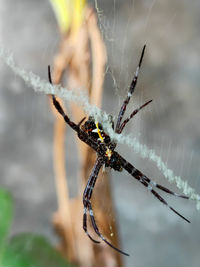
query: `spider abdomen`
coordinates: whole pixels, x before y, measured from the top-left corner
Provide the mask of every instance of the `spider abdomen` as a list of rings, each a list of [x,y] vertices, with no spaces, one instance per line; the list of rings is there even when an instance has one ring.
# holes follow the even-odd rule
[[[105,165],[107,167],[109,166],[110,167],[117,171],[121,172],[123,169],[123,168],[121,164],[120,157],[118,153],[114,151],[112,151],[112,153],[110,157],[110,159],[109,157]]]

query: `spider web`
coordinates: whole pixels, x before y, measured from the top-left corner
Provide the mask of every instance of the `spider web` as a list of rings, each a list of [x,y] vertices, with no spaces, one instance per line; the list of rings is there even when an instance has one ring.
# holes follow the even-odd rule
[[[116,0],[113,1],[113,20],[107,21],[104,13],[99,6],[100,2],[101,1],[95,0],[95,8],[99,18],[99,25],[108,48],[108,58],[111,54],[109,62],[112,66],[108,65],[107,71],[111,76],[119,104],[114,114],[117,114],[122,100],[126,95],[128,86],[135,70],[131,74],[130,69],[131,67],[129,62],[125,63],[128,55],[133,54],[133,58],[130,60],[135,62],[135,69],[137,65],[137,60],[135,60],[135,56],[134,47],[129,48],[130,27],[134,27],[132,33],[137,41],[136,44],[141,43],[140,48],[145,43],[147,43],[147,53],[150,53],[151,45],[153,43],[151,35],[149,32],[151,27],[154,22],[152,18],[156,14],[155,11],[159,5],[159,1],[149,1],[147,4],[147,10],[143,12],[139,19],[133,17],[136,15],[137,9],[136,5],[137,1],[130,1],[127,4],[129,11],[123,27],[123,33],[118,36],[116,29],[119,31],[116,25],[117,17],[119,13],[116,15]],[[120,142],[132,146],[135,152],[140,154],[142,158],[147,158],[154,161],[159,170],[163,173],[164,177],[168,179],[169,182],[174,182],[178,188],[182,190],[184,194],[189,194],[192,199],[197,199],[197,209],[200,208],[198,195],[193,195],[194,189],[188,186],[187,182],[185,182],[180,178],[184,174],[186,169],[187,174],[186,179],[191,181],[191,177],[188,178],[188,173],[191,169],[194,150],[187,152],[185,148],[180,149],[176,148],[176,158],[181,155],[182,160],[178,170],[178,176],[175,175],[173,171],[168,168],[169,155],[172,148],[172,143],[170,139],[166,141],[162,138],[163,134],[162,134],[161,138],[160,152],[156,153],[151,149],[139,142],[141,127],[140,128],[141,120],[136,121],[136,125],[133,130],[136,137],[129,140],[130,136],[126,136],[122,135],[118,137],[113,136]],[[175,9],[170,16],[167,13],[167,18],[164,18],[165,23],[158,33],[157,40],[160,41],[165,38],[168,31],[175,25],[177,13],[176,15]],[[139,85],[132,98],[138,102],[137,106],[141,104],[144,94],[148,94],[149,99],[152,95]],[[166,78],[162,78],[157,82],[153,83],[152,87],[161,87]],[[118,82],[113,72],[113,70],[115,65],[119,66],[118,69]],[[140,74],[139,81],[145,74],[142,67]],[[153,115],[152,107],[147,109],[152,117]],[[116,46],[122,50],[120,51],[114,52]],[[175,79],[173,72],[169,77]],[[115,54],[119,56],[118,63]],[[159,98],[159,102],[164,102],[160,97]],[[139,53],[137,49],[137,58],[139,57]],[[162,160],[162,154],[166,160]],[[155,110],[159,115],[159,110]],[[122,88],[122,94],[119,88]],[[164,107],[167,104],[162,103]],[[157,107],[153,106],[153,110]],[[137,98],[140,98],[139,102]],[[142,91],[137,92],[142,89]]]
[[[165,178],[167,178],[171,183],[174,182],[178,188],[182,190],[184,194],[188,195],[191,199],[196,200],[197,206],[196,204],[197,209],[200,209],[200,198],[198,194],[196,194],[194,189],[189,186],[187,182],[183,181],[180,176],[176,176],[172,170],[168,168],[167,164],[155,153],[153,149],[149,149],[146,145],[140,143],[137,138],[130,135],[118,135],[113,132],[109,124],[107,123],[108,119],[108,114],[89,104],[87,96],[82,94],[78,95],[77,92],[67,91],[59,86],[54,88],[48,85],[45,81],[41,81],[39,77],[30,72],[28,73],[24,70],[20,69],[14,62],[11,55],[2,48],[1,49],[1,57],[3,57],[7,64],[30,85],[37,91],[41,91],[47,94],[55,93],[59,96],[64,98],[70,101],[79,102],[83,105],[87,113],[94,115],[96,119],[102,122],[112,138],[117,140],[118,143],[125,144],[132,147],[135,152],[140,154],[142,158],[147,158],[155,162],[156,166],[161,170]],[[111,51],[114,51],[114,46],[116,23],[116,1],[113,2],[113,7],[114,19],[107,31],[105,24],[107,19],[103,15],[103,13],[98,6],[97,0],[95,0],[95,7],[99,18],[100,28],[105,38],[105,41],[111,43]],[[107,67],[107,73],[110,73],[116,90],[116,94],[119,94],[119,90],[122,86],[122,78],[124,73],[122,70],[126,70],[130,67],[124,64],[124,60],[120,59],[121,64],[119,68],[119,85],[115,78],[111,67]],[[130,27],[130,22],[134,12],[134,4],[132,4],[131,11],[126,24],[123,37],[121,57],[126,57],[125,55],[128,32],[128,28]],[[152,1],[147,14],[147,18],[144,25],[145,38],[149,21],[153,7],[156,2]],[[126,93],[128,85],[126,80],[126,85],[123,91],[123,96],[118,97],[118,102],[120,103]],[[192,151],[188,161],[189,162],[187,170],[190,169],[193,152]],[[125,79],[130,81],[133,74],[131,74]],[[137,136],[140,127],[135,127]],[[183,173],[183,163],[180,168],[180,173]],[[117,110],[119,110],[120,104],[119,104],[116,111],[113,113],[117,114]],[[108,35],[111,30],[111,39]],[[111,59],[114,53],[115,52],[111,52]],[[167,24],[171,24],[172,18]],[[162,150],[163,144],[161,142],[161,150]],[[168,155],[169,151],[170,145],[168,145]],[[151,109],[147,109],[151,113]],[[181,153],[185,156],[185,152]],[[137,61],[135,59],[136,65],[137,65]],[[108,50],[108,56],[109,54],[109,48]],[[159,153],[162,154],[162,151]]]
[[[184,65],[179,47],[184,43],[188,35],[187,30],[178,36],[179,29],[178,25],[181,24],[190,29],[183,6],[179,6],[179,11],[175,6],[166,4],[164,10],[160,12],[162,6],[161,1],[126,1],[127,7],[120,6],[120,1],[114,1],[110,12],[114,14],[107,19],[107,11],[101,1],[95,0],[96,11],[99,16],[99,22],[108,52],[108,65],[106,75],[111,77],[111,90],[115,90],[116,99],[118,103],[113,110],[108,111],[113,114],[117,114],[121,104],[127,93],[127,89],[135,71],[143,44],[147,43],[147,50],[139,77],[139,81],[127,113],[152,98],[154,102],[134,118],[132,124],[117,141],[132,147],[134,153],[129,153],[123,145],[122,153],[131,162],[151,178],[169,187],[163,180],[163,176],[171,183],[173,183],[186,194],[189,193],[192,199],[197,199],[196,208],[200,209],[199,194],[193,195],[194,189],[199,193],[199,157],[196,149],[188,139],[190,135],[187,125],[194,124],[197,110],[193,110],[194,100],[189,100],[188,89],[192,87],[195,94],[195,86],[191,86],[192,80],[191,69],[186,67],[182,70]],[[139,199],[144,197],[144,192],[138,191],[142,189],[137,187],[133,194],[133,188],[128,181],[123,191],[122,183],[116,191],[116,200],[119,196],[125,200],[120,203],[118,208],[123,216],[129,218],[137,225],[138,217],[143,217],[144,223],[140,222],[145,230],[164,231],[158,222],[162,216],[166,218],[164,210],[148,207],[142,216]],[[114,176],[113,183],[120,183],[122,178],[120,173],[118,180]],[[140,161],[135,158],[135,151],[144,159]],[[187,56],[194,72],[194,61]],[[190,46],[184,50],[190,55]],[[148,221],[150,217],[155,217],[152,223]],[[156,266],[163,266],[163,263],[156,262]],[[170,199],[174,206],[177,200]],[[147,198],[141,204],[146,205]],[[127,207],[127,202],[131,204],[131,208]],[[153,255],[157,255],[157,251],[152,251]],[[146,162],[144,158],[154,162]],[[142,11],[142,5],[147,7]],[[182,78],[184,72],[187,78]],[[125,247],[127,240],[123,240]],[[196,49],[194,55],[198,56]],[[188,183],[193,186],[188,188]],[[137,198],[137,204],[133,204]],[[198,38],[193,40],[199,42]],[[136,239],[140,240],[141,235]],[[110,97],[112,102],[114,97]],[[131,130],[131,140],[129,134]],[[175,60],[171,59],[174,55]],[[123,222],[121,230],[123,231]],[[175,3],[179,5],[179,1]],[[196,66],[198,70],[198,62]],[[130,187],[130,191],[126,190]],[[131,198],[131,194],[135,195]]]
[[[119,135],[114,132],[108,122],[109,120],[109,114],[100,110],[100,109],[95,106],[90,105],[88,99],[86,95],[81,93],[79,94],[76,92],[71,90],[67,90],[59,85],[54,87],[44,80],[41,80],[40,77],[17,66],[14,61],[12,55],[8,53],[5,49],[1,48],[0,53],[0,57],[4,60],[6,64],[30,86],[37,92],[43,92],[46,94],[54,94],[69,101],[71,101],[82,104],[87,113],[89,113],[95,117],[98,121],[102,122],[102,123],[109,134],[111,138],[117,140],[117,142],[122,144],[126,144],[132,147],[136,153],[139,153],[143,158],[147,158],[155,162],[158,168],[162,171],[164,176],[171,182],[175,182],[178,188],[182,189],[184,194],[188,195],[192,200],[196,200],[197,206],[196,204],[197,209],[200,209],[200,195],[196,194],[194,189],[189,186],[187,182],[183,181],[180,176],[175,176],[172,170],[167,167],[167,164],[162,161],[161,157],[157,155],[153,150],[148,148],[146,145],[140,144],[138,140],[130,135],[125,135],[123,134]]]

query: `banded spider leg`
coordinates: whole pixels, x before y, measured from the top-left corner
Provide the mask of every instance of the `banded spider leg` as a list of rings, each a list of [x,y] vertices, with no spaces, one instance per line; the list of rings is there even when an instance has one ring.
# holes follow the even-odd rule
[[[167,203],[167,201],[154,190],[153,187],[155,187],[166,193],[173,195],[180,198],[189,199],[187,196],[175,193],[167,188],[161,185],[154,182],[137,169],[131,164],[124,159],[124,158],[120,156],[120,160],[123,167],[123,168],[137,180],[146,187],[156,198],[170,209],[179,216],[183,219],[189,223],[191,222],[173,208]]]
[[[96,243],[99,243],[99,241],[94,240],[90,235],[87,230],[87,211],[89,211],[89,213],[93,228],[96,233],[104,242],[117,251],[127,256],[129,256],[130,255],[126,253],[119,249],[114,246],[109,242],[107,240],[100,232],[97,225],[95,220],[91,203],[91,199],[93,191],[99,172],[101,168],[104,163],[104,159],[99,156],[98,156],[89,178],[85,189],[83,195],[84,214],[83,215],[83,228],[85,232],[92,241]]]
[[[115,131],[117,133],[121,133],[127,122],[141,109],[150,103],[152,100],[149,101],[143,105],[139,108],[133,111],[129,118],[127,118],[121,125],[121,121],[123,117],[126,110],[127,106],[134,91],[137,83],[139,71],[141,66],[144,55],[145,50],[146,46],[147,45],[144,45],[137,68],[136,69],[135,74],[131,83],[129,89],[127,96],[123,103],[119,112],[117,121]]]
[[[154,187],[158,188],[166,193],[179,197],[187,199],[190,199],[186,196],[177,194],[165,187],[152,181],[142,173],[138,170],[131,164],[121,157],[122,162],[121,162],[124,169],[128,172],[136,179],[141,183],[161,202],[165,205],[167,206],[175,213],[186,221],[190,223],[190,221],[188,220],[174,209],[170,206],[168,204],[153,188]],[[133,79],[129,88],[128,94],[122,105],[119,113],[115,130],[116,133],[120,134],[123,130],[126,125],[139,111],[150,103],[153,101],[151,100],[150,100],[138,108],[133,111],[129,117],[125,119],[121,124],[121,122],[126,110],[128,104],[136,86],[138,78],[139,71],[141,66],[146,46],[147,45],[144,45],[136,71]]]

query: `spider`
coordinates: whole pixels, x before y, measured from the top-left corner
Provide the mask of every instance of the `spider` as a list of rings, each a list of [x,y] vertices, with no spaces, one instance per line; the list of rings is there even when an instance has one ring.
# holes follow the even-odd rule
[[[115,250],[129,257],[129,255],[113,245],[103,236],[98,227],[94,215],[91,200],[93,191],[99,172],[102,166],[108,167],[120,172],[124,169],[132,176],[147,188],[156,198],[184,220],[189,223],[191,222],[183,216],[167,203],[167,201],[154,189],[156,188],[167,193],[181,198],[188,199],[188,197],[183,195],[178,194],[161,185],[154,182],[137,169],[116,151],[115,150],[117,143],[111,140],[109,136],[104,130],[102,125],[91,116],[89,116],[88,120],[84,117],[78,124],[74,123],[65,113],[62,107],[53,94],[52,96],[52,100],[55,107],[62,116],[65,121],[77,134],[80,140],[84,142],[96,151],[97,157],[83,194],[83,228],[88,237],[95,243],[99,243],[101,242],[96,240],[88,233],[87,226],[87,218],[88,212],[90,217],[93,229],[100,238],[104,242]],[[122,105],[118,115],[116,126],[114,128],[114,122],[111,120],[113,130],[118,134],[122,133],[123,130],[129,121],[142,109],[149,104],[153,100],[150,100],[132,112],[129,117],[122,121],[125,112],[128,104],[136,86],[139,72],[142,62],[146,46],[144,44],[140,58],[139,63],[137,67],[132,81],[129,88],[128,93]],[[50,66],[48,66],[48,73],[49,81],[52,85]]]

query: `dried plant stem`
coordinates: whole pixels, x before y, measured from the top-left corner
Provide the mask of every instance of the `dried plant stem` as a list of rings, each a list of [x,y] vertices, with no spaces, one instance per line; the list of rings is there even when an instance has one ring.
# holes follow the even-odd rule
[[[56,179],[59,209],[58,209],[60,221],[56,219],[56,228],[65,240],[62,244],[62,251],[67,251],[67,257],[71,252],[74,256],[74,248],[76,247],[76,261],[82,266],[89,266],[89,261],[92,266],[112,266],[107,263],[113,262],[113,266],[122,266],[121,256],[110,248],[102,245],[98,246],[94,245],[86,236],[80,233],[80,228],[83,233],[79,217],[80,213],[72,209],[72,205],[80,210],[82,206],[82,193],[96,158],[96,153],[83,143],[77,138],[77,146],[81,163],[80,178],[80,197],[74,199],[72,204],[68,197],[68,191],[66,183],[66,175],[64,157],[64,121],[57,118],[55,129],[55,147],[54,151]],[[92,9],[88,7],[85,11],[85,23],[80,28],[77,36],[68,34],[64,35],[61,42],[59,51],[55,58],[54,64],[53,79],[55,83],[60,83],[66,68],[67,70],[67,88],[79,88],[82,90],[88,90],[88,94],[90,99],[90,103],[100,106],[101,104],[105,65],[106,61],[106,52],[97,24],[96,16]],[[119,246],[115,216],[113,207],[108,174],[100,172],[98,179],[100,181],[95,188],[93,201],[99,226],[115,246]],[[82,108],[76,104],[71,103],[70,107],[71,109],[73,120],[77,122],[86,116]],[[73,229],[70,229],[69,222],[73,221]],[[92,61],[92,76],[90,71],[91,59]],[[70,230],[73,230],[73,234],[68,235]],[[68,224],[64,220],[64,215],[68,221]],[[89,42],[91,45],[91,52],[90,54]],[[102,204],[102,195],[105,201]],[[71,238],[74,238],[73,242],[71,244]],[[83,245],[85,253],[83,255]],[[66,217],[66,209],[68,210]],[[73,213],[70,214],[70,209]]]
[[[67,180],[65,168],[65,148],[64,144],[65,132],[65,126],[61,117],[57,117],[54,128],[54,165],[55,175],[56,179],[55,179],[57,195],[58,199],[58,206],[59,208],[57,212],[54,217],[54,223],[58,225],[60,220],[63,229],[62,234],[64,235],[63,240],[66,244],[70,244],[70,246],[65,246],[65,250],[64,252],[68,259],[71,261],[75,260],[75,247],[74,236],[72,228],[72,223],[70,211],[70,205]]]
[[[90,96],[91,103],[99,107],[101,106],[102,98],[102,91],[104,79],[105,65],[107,59],[106,54],[104,43],[102,42],[102,38],[99,29],[98,29],[96,16],[92,15],[94,16],[90,16],[90,20],[88,22],[88,30],[89,34],[91,37],[91,49],[93,53],[93,59],[92,57],[93,62],[92,77],[92,81],[91,98]],[[101,53],[98,51],[102,51]]]

